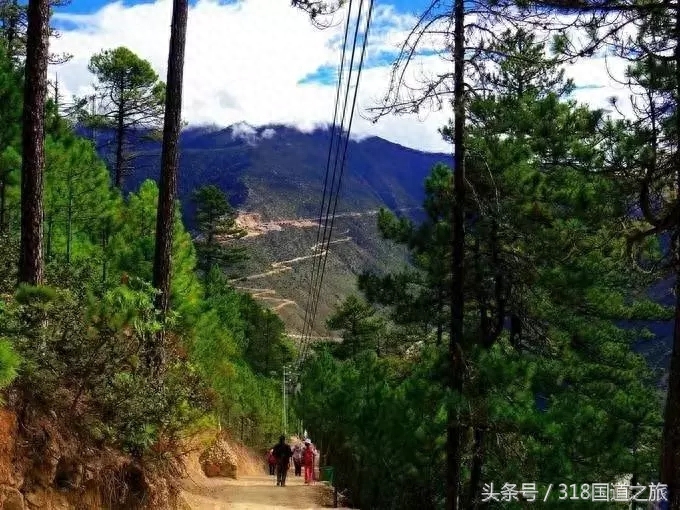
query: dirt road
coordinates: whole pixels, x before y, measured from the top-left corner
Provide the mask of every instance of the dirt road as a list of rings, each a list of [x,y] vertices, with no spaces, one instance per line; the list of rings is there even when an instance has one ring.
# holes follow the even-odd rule
[[[328,249],[323,250],[319,252],[318,249],[324,243],[317,243],[310,248],[316,253],[310,255],[300,256],[289,260],[279,261],[271,263],[271,270],[264,272],[237,278],[230,280],[230,283],[242,281],[262,278],[287,271],[292,271],[293,267],[288,264],[291,264],[305,260],[323,256],[327,253]],[[333,244],[350,241],[352,238],[348,236],[346,237],[326,242],[326,246]]]
[[[322,485],[306,486],[301,478],[289,476],[286,487],[276,487],[275,477],[262,476],[245,476],[235,480],[220,478],[205,478],[193,481],[187,481],[184,486],[184,499],[192,510],[277,510],[290,509],[303,510],[323,508],[320,504]]]
[[[267,271],[238,278],[231,279],[229,283],[235,283],[258,279],[293,270],[292,264],[302,261],[318,257],[322,257],[327,253],[328,249],[317,251],[324,243],[317,243],[310,248],[315,254],[300,256],[290,259],[271,263],[271,269]],[[250,293],[253,297],[269,303],[274,311],[278,311],[282,308],[289,305],[298,306],[298,303],[294,300],[278,297],[275,289],[240,286],[236,285],[235,288]],[[331,241],[328,241],[328,245],[351,241],[353,239],[349,236]],[[350,230],[348,230],[339,235],[346,235]]]

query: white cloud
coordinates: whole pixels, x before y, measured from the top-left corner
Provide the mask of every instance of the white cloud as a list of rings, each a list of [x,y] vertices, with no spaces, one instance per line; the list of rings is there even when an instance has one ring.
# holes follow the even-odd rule
[[[286,0],[243,0],[227,3],[210,0],[200,0],[190,9],[184,77],[183,116],[190,124],[228,126],[242,121],[256,127],[268,124],[291,124],[302,130],[311,130],[332,120],[336,86],[316,83],[299,84],[300,80],[323,66],[337,68],[344,24],[338,17],[334,26],[325,30],[314,28],[305,13],[292,8]],[[52,41],[51,51],[72,53],[75,57],[68,63],[51,69],[51,74],[58,73],[61,87],[68,93],[81,95],[89,92],[93,77],[86,69],[91,54],[103,49],[125,46],[151,62],[161,77],[165,79],[172,0],[157,0],[153,3],[131,5],[115,2],[90,15],[56,13],[55,20],[61,24],[61,37]],[[351,130],[357,137],[378,136],[411,147],[426,150],[451,151],[450,147],[442,141],[437,129],[446,123],[452,112],[448,109],[418,116],[385,117],[374,125],[357,113]],[[388,5],[381,5],[375,12],[368,57],[374,58],[396,49],[414,21],[413,15],[401,14]],[[363,112],[385,94],[391,66],[387,63],[383,66],[365,69],[361,80],[358,107]],[[607,73],[595,72],[597,64],[589,63],[573,68],[577,83],[610,87]],[[433,56],[421,58],[412,71],[414,77],[421,69],[434,70],[450,65]],[[578,99],[606,102],[601,89],[579,90]]]
[[[273,128],[267,128],[262,131],[262,132],[260,136],[265,139],[269,139],[275,136],[276,132]]]
[[[238,122],[231,127],[231,135],[233,139],[241,139],[247,142],[253,146],[256,142],[258,137],[256,128],[252,126],[246,122]]]

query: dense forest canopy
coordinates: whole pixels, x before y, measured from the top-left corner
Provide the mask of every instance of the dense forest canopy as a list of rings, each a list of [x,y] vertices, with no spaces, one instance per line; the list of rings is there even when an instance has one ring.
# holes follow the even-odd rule
[[[231,284],[249,254],[236,242],[245,235],[224,190],[208,183],[192,191],[195,232],[186,230],[176,196],[187,2],[175,1],[167,80],[163,82],[150,63],[123,46],[94,53],[89,68],[98,81],[93,95],[75,99],[66,107],[47,93],[51,2],[31,0],[26,8],[10,0],[0,0],[0,384],[4,408],[16,415],[26,448],[21,463],[26,492],[39,484],[26,466],[41,466],[51,444],[45,437],[59,437],[68,463],[101,463],[112,508],[154,507],[153,499],[134,491],[133,472],[174,481],[187,437],[224,428],[256,449],[272,442],[281,432],[287,369],[293,364],[289,424],[302,422],[320,448],[322,462],[335,468],[335,482],[351,505],[363,508],[520,508],[553,490],[545,505],[585,507],[598,500],[611,509],[631,500],[620,489],[643,487],[645,501],[669,500],[669,508],[680,510],[680,331],[675,332],[669,371],[655,373],[633,345],[652,336],[638,321],[680,318],[680,304],[670,310],[647,297],[648,287],[680,271],[680,122],[676,104],[680,95],[680,7],[669,2],[462,1],[438,13],[435,1],[407,39],[393,69],[396,77],[375,117],[422,108],[427,104],[451,104],[452,121],[440,130],[456,156],[433,167],[424,183],[423,217],[418,220],[384,208],[376,219],[381,236],[408,252],[408,260],[386,273],[365,272],[326,322],[342,342],[296,345],[278,314]],[[627,77],[634,93],[634,118],[617,119],[572,100],[574,84],[565,77],[565,65],[605,47],[631,57]],[[405,96],[398,78],[421,35],[443,29],[451,40],[452,72]],[[135,171],[135,142],[162,139],[161,176],[124,195],[123,179]],[[292,2],[322,27],[339,5],[297,0]],[[577,48],[564,27],[564,12],[584,36]],[[636,27],[635,35],[621,35],[629,23]]]

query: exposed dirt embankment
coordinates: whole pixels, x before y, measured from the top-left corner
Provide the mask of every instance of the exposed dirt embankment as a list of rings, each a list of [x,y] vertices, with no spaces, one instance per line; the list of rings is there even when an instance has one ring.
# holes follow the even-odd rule
[[[319,218],[308,218],[280,219],[264,221],[260,213],[240,211],[235,221],[236,225],[248,232],[245,237],[252,237],[275,231],[282,231],[285,227],[302,228],[316,228],[319,224]],[[347,218],[369,216],[374,216],[378,214],[379,210],[366,210],[368,211],[339,213],[335,215],[335,218]],[[402,208],[397,211],[408,211],[415,208]],[[324,216],[322,221],[327,221]]]
[[[119,452],[82,445],[71,431],[63,429],[57,421],[47,417],[31,418],[23,416],[21,421],[13,411],[0,408],[0,510],[96,510],[175,509],[186,508],[180,500],[179,486],[173,482],[174,477],[170,471],[152,466],[145,466]],[[181,472],[178,465],[176,475]]]
[[[236,219],[236,224],[247,232],[246,237],[252,237],[268,233],[274,231],[281,231],[284,227],[311,228],[318,226],[318,219],[286,219],[270,221],[263,221],[261,214],[257,213],[253,213],[241,212]]]
[[[43,419],[20,421],[11,410],[0,409],[0,510],[227,510],[316,509],[326,507],[331,494],[329,488],[322,485],[307,486],[291,472],[286,488],[276,487],[274,478],[266,474],[263,456],[232,440],[225,434],[206,433],[192,438],[182,447],[186,454],[174,472],[149,465],[141,465],[121,453],[78,445],[68,431],[60,431],[58,423]]]

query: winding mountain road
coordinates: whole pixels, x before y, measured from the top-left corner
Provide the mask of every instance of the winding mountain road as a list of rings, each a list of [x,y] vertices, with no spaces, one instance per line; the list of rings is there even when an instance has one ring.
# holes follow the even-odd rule
[[[294,268],[289,265],[295,263],[327,254],[328,248],[320,252],[309,255],[301,256],[286,260],[271,263],[271,270],[230,280],[230,283],[261,278],[273,275],[279,273],[292,270]],[[348,236],[343,238],[327,242],[328,245],[351,241],[352,237]],[[315,252],[322,243],[317,243],[310,248]],[[346,234],[350,231],[347,231],[342,234]]]
[[[293,264],[325,255],[328,251],[328,249],[317,252],[322,243],[317,243],[310,248],[315,253],[281,261],[274,262],[270,264],[271,269],[267,271],[233,279],[229,283],[237,283],[266,277],[284,272],[293,270]],[[270,303],[275,312],[286,306],[291,305],[299,305],[296,301],[289,299],[278,297],[276,289],[266,288],[261,288],[235,285],[236,289],[248,292],[254,297]],[[327,242],[328,246],[344,242],[350,241],[353,237],[345,235],[350,231],[348,230],[340,234],[347,236],[342,238]]]

